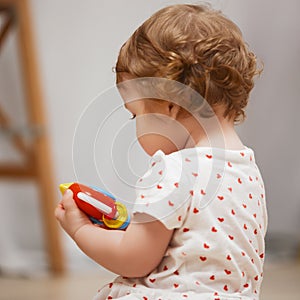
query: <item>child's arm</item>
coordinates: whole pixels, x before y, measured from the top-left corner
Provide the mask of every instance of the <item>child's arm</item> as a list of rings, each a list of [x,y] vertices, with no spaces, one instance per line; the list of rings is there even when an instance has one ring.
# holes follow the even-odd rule
[[[141,277],[146,275],[152,271],[159,263],[164,255],[172,235],[173,231],[168,229],[158,220],[146,223],[134,223],[134,218],[126,231],[110,230],[103,229],[93,225],[83,212],[78,209],[72,197],[72,192],[65,194],[62,199],[61,205],[58,206],[55,213],[56,217],[64,229],[74,240],[84,253],[95,261],[109,270],[117,274],[128,277]]]

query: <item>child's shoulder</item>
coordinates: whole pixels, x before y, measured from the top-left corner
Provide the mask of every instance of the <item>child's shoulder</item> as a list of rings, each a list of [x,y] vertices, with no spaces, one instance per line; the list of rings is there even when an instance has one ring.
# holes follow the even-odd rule
[[[218,179],[225,176],[225,174],[230,174],[233,176],[243,170],[248,170],[252,167],[256,169],[253,149],[246,147],[240,150],[231,150],[219,148],[205,147],[194,147],[185,149],[168,154],[165,154],[163,151],[159,150],[151,157],[148,170],[144,175],[137,183],[137,187],[161,186],[162,183],[170,188],[178,187],[178,183],[181,183],[181,187],[194,185],[196,181],[206,182],[210,178],[211,183],[218,183]]]

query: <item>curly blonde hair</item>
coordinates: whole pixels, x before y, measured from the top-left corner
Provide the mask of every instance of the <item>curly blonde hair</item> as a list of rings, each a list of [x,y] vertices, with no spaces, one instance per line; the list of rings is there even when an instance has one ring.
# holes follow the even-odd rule
[[[220,105],[224,107],[224,117],[232,118],[237,123],[245,119],[245,108],[248,102],[249,94],[254,85],[254,76],[261,72],[257,68],[256,56],[248,48],[237,25],[227,18],[221,12],[204,5],[196,5],[180,4],[165,7],[154,14],[139,27],[121,48],[116,65],[117,79],[121,77],[120,72],[127,72],[137,77],[160,77],[177,81],[194,89],[214,108]]]

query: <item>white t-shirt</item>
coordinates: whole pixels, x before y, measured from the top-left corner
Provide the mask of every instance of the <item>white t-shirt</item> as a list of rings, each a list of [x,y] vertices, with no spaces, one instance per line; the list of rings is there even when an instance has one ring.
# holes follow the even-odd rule
[[[145,213],[161,222],[169,229],[174,229],[174,233],[165,255],[159,265],[148,276],[141,278],[128,278],[120,277],[100,290],[95,299],[146,299],[150,300],[205,299],[258,299],[263,275],[264,248],[264,238],[267,226],[267,217],[264,185],[259,171],[255,161],[253,150],[247,147],[243,150],[227,150],[216,148],[198,147],[183,150],[166,155],[161,151],[156,152],[151,161],[149,169],[143,177],[137,182],[137,197],[133,212]]]

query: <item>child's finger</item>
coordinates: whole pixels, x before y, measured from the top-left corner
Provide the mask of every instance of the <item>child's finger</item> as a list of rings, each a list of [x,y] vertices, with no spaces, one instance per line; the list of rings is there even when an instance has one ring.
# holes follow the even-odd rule
[[[61,203],[64,208],[64,209],[68,210],[67,209],[77,208],[77,206],[73,198],[73,193],[72,191],[68,189],[64,194],[62,199]]]
[[[60,203],[59,203],[56,208],[54,212],[55,217],[59,222],[62,219],[63,215],[65,212],[63,205]]]
[[[63,195],[63,199],[66,198],[72,198],[73,197],[73,193],[72,190],[68,189],[67,189]]]

